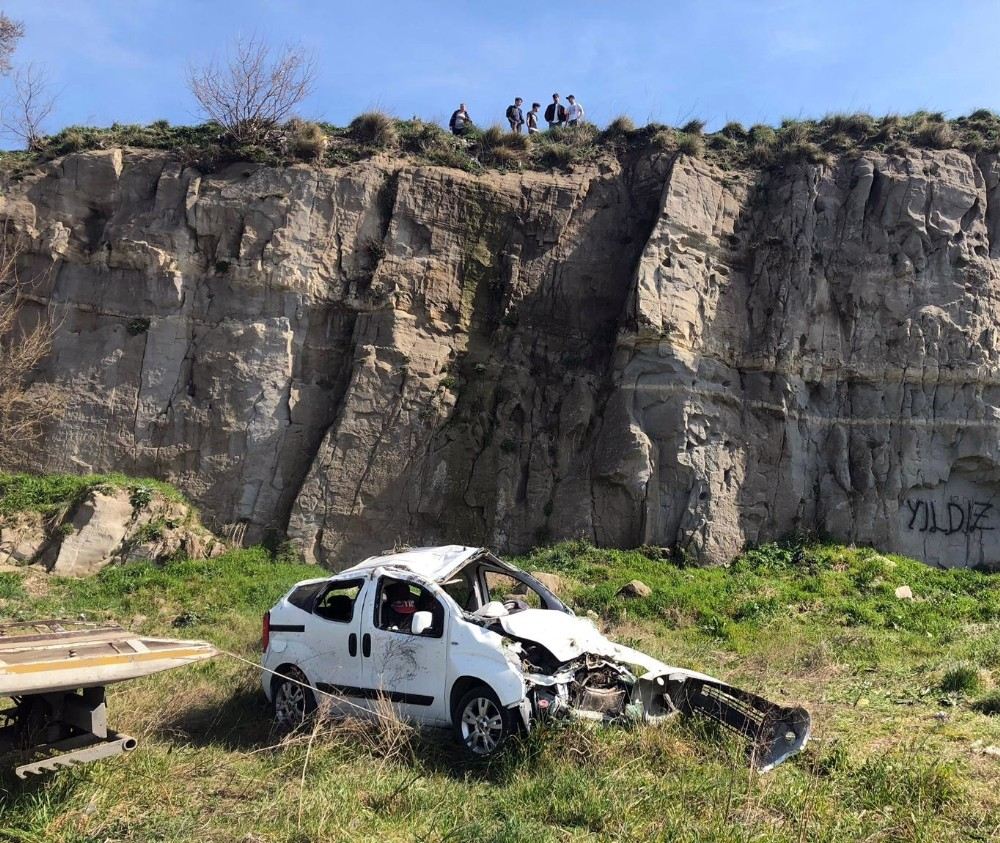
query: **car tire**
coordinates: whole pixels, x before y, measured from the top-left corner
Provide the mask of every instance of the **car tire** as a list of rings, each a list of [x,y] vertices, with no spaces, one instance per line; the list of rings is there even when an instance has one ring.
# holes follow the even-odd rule
[[[514,720],[510,710],[502,706],[496,694],[487,685],[477,685],[463,695],[456,706],[453,719],[457,740],[468,754],[476,758],[483,758],[495,754],[506,742],[514,730]]]
[[[274,680],[272,696],[275,724],[281,730],[290,731],[299,727],[313,715],[317,707],[316,699],[303,672],[295,667],[286,667]]]

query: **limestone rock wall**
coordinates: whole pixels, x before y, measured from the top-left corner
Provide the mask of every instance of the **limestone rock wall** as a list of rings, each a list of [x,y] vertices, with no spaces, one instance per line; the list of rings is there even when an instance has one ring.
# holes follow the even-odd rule
[[[187,491],[215,526],[244,523],[248,541],[287,533],[311,559],[335,568],[396,543],[486,543],[505,553],[561,537],[583,536],[605,545],[674,545],[706,562],[727,561],[746,544],[805,529],[911,554],[942,565],[1000,564],[998,330],[1000,235],[1000,160],[950,151],[845,157],[832,166],[800,165],[766,173],[723,173],[700,161],[661,155],[593,165],[568,175],[530,173],[480,176],[380,159],[333,170],[239,165],[205,176],[155,151],[112,150],[71,155],[0,189],[0,215],[27,246],[21,275],[39,278],[34,313],[45,309],[59,324],[53,351],[40,378],[64,384],[72,395],[68,412],[21,468],[125,472],[163,476]]]

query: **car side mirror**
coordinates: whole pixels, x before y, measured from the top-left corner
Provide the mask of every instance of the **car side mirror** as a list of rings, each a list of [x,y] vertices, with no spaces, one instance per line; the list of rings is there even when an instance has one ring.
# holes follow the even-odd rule
[[[433,626],[433,620],[432,613],[428,611],[418,611],[413,616],[411,623],[411,632],[415,635],[422,635]]]

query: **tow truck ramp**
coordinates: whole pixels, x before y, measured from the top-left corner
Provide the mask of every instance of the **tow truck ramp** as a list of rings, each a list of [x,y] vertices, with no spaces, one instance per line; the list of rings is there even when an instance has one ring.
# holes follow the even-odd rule
[[[116,733],[108,727],[105,689],[108,685],[195,663],[215,656],[218,652],[208,642],[153,638],[134,634],[117,625],[75,621],[43,620],[0,624],[0,699],[9,698],[9,704],[0,710],[0,756],[16,758],[15,772],[20,778],[116,755],[135,749],[137,742],[133,737]]]

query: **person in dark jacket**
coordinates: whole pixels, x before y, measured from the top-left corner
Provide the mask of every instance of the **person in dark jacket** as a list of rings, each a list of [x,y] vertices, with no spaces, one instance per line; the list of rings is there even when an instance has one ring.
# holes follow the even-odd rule
[[[550,128],[563,125],[566,120],[566,109],[559,101],[559,94],[555,92],[552,96],[553,102],[548,105],[545,111],[544,116]]]
[[[523,98],[516,97],[513,104],[508,107],[505,115],[510,125],[511,131],[520,134],[522,126],[524,125],[524,116],[521,106],[523,102]]]
[[[449,127],[454,135],[463,135],[473,124],[464,103],[460,103],[459,107],[452,115],[449,122]]]

